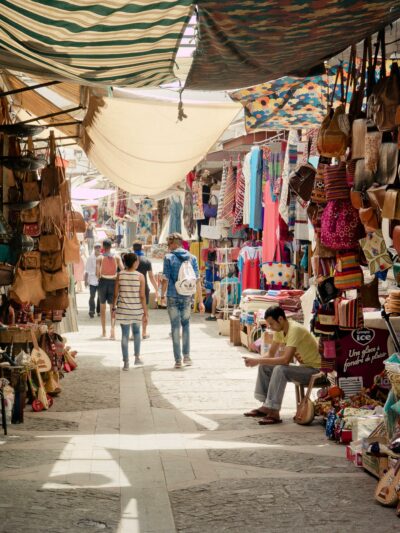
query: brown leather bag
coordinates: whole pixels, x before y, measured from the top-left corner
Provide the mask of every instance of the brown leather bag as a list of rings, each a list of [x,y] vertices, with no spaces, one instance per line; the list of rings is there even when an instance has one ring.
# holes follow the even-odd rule
[[[68,213],[67,217],[68,223],[68,227],[78,233],[85,233],[86,231],[86,224],[82,215],[82,214],[76,211],[73,210]]]
[[[67,288],[69,285],[69,275],[67,270],[64,266],[62,269],[56,272],[51,273],[42,271],[43,288],[47,292],[51,292]]]
[[[23,193],[23,202],[39,201],[40,199],[40,192],[39,185],[38,181],[32,181],[30,182],[26,181],[22,183]]]
[[[50,234],[46,235],[41,235],[39,242],[39,252],[56,252],[62,250],[62,240],[60,236],[56,234]]]
[[[380,211],[382,211],[384,205],[387,188],[386,186],[382,186],[380,187],[374,187],[367,190],[367,194],[370,204],[374,207]]]
[[[41,193],[43,198],[46,198],[50,196],[55,196],[60,194],[60,189],[64,180],[64,172],[62,168],[54,165],[50,164],[42,170],[41,175],[42,189]]]
[[[318,134],[317,145],[319,153],[325,157],[332,157],[339,158],[344,155],[349,145],[349,135],[340,128],[340,118],[346,116],[344,105],[341,105],[336,108],[334,113],[332,109],[323,121]]]
[[[41,300],[45,297],[45,292],[42,285],[42,275],[41,271],[37,269],[23,270],[18,266],[16,270],[16,274],[10,291],[16,296],[19,302],[29,304],[38,305]]]
[[[0,286],[7,286],[12,284],[13,283],[14,275],[14,268],[12,265],[5,263],[0,263]]]
[[[361,222],[364,226],[366,232],[369,233],[374,231],[380,228],[379,222],[375,208],[371,207],[363,208],[359,209],[359,214]]]
[[[20,216],[21,222],[26,223],[35,223],[39,221],[40,215],[40,211],[38,206],[35,206],[34,208],[22,210],[20,213]]]
[[[386,185],[393,184],[396,180],[398,169],[398,147],[397,143],[382,143],[379,150],[379,158],[377,171],[373,181],[382,185]]]
[[[310,397],[316,380],[326,376],[322,371],[311,376],[307,391],[303,399],[298,406],[294,420],[298,424],[303,425],[307,425],[311,424],[314,419],[315,415],[314,404]]]
[[[47,272],[52,273],[56,272],[62,269],[63,265],[63,254],[61,250],[60,251],[47,253],[43,251],[40,258],[40,267],[43,271]]]
[[[379,298],[379,283],[378,278],[374,277],[374,279],[369,283],[363,285],[360,290],[360,294],[362,306],[366,308],[370,308],[381,309],[381,304]]]
[[[368,109],[368,114],[380,131],[390,131],[396,128],[396,116],[397,108],[400,103],[400,73],[398,65],[395,61],[391,67],[391,74],[386,78],[385,67],[381,71],[383,76],[374,88],[367,105]],[[383,57],[382,62],[385,63],[385,58]]]
[[[64,310],[69,307],[69,303],[68,290],[66,289],[62,289],[46,294],[45,298],[39,304],[39,308],[44,311]]]
[[[32,252],[27,252],[22,255],[21,258],[21,267],[24,269],[40,269],[41,263],[41,253],[38,251],[30,251]]]
[[[398,225],[393,228],[392,234],[393,246],[397,253],[400,255],[400,226]]]
[[[43,231],[47,231],[49,232],[54,231],[55,227],[57,229],[63,228],[65,224],[64,207],[62,199],[60,195],[55,196],[47,197],[41,200],[40,205],[40,220]]]
[[[80,262],[80,245],[79,241],[75,232],[70,235],[65,235],[64,240],[64,264],[70,264],[74,263],[76,264]]]
[[[364,193],[360,191],[355,191],[353,188],[350,193],[350,197],[351,203],[354,208],[358,210],[362,208],[364,204]]]
[[[390,189],[386,191],[382,213],[382,218],[395,219],[400,219],[400,190],[396,189]]]

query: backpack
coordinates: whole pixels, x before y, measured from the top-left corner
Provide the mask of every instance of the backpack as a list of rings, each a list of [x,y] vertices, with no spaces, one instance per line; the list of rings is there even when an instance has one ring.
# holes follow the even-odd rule
[[[182,261],[175,253],[174,255],[181,261],[181,265],[179,271],[177,280],[175,286],[177,293],[182,296],[193,296],[196,292],[197,278],[190,259]]]

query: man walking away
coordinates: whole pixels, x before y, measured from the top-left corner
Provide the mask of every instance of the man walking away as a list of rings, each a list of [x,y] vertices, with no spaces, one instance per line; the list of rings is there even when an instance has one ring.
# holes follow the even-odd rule
[[[98,291],[99,291],[100,307],[102,330],[102,337],[106,337],[106,308],[108,303],[110,307],[111,326],[110,339],[115,340],[115,319],[112,310],[114,294],[115,284],[118,273],[118,271],[122,271],[124,268],[120,257],[112,255],[111,245],[111,240],[107,239],[103,241],[103,254],[98,257],[96,261],[96,274],[99,280]]]
[[[150,260],[145,257],[142,248],[142,243],[138,241],[133,244],[133,248],[134,252],[139,259],[139,264],[136,270],[143,275],[145,279],[145,291],[146,301],[147,307],[149,304],[149,299],[150,291],[148,281],[148,276],[157,296],[158,288],[157,283],[152,270],[152,264]],[[144,321],[143,325],[143,329],[142,338],[146,339],[150,337],[147,333],[147,327],[148,323]]]
[[[182,368],[182,353],[183,355],[183,363],[189,367],[192,363],[190,352],[190,320],[192,300],[192,296],[197,292],[200,312],[204,314],[204,305],[202,301],[202,291],[197,260],[194,256],[182,248],[182,236],[178,233],[171,233],[167,239],[168,247],[170,252],[164,258],[162,290],[162,302],[165,301],[165,296],[167,293],[167,307],[171,324],[173,348],[175,361],[175,368]],[[182,326],[182,350],[180,340],[180,329]]]
[[[89,287],[90,294],[89,303],[89,315],[92,319],[95,315],[96,311],[98,316],[100,316],[100,302],[98,292],[98,280],[96,272],[96,267],[97,259],[100,255],[101,247],[100,243],[96,243],[94,246],[94,251],[89,257],[86,262],[85,277],[84,279],[85,283],[85,287]],[[95,302],[96,294],[97,292],[97,305]]]
[[[88,252],[90,256],[93,252],[95,236],[94,231],[94,226],[93,222],[89,222],[87,226],[86,231],[84,236],[86,243],[88,247]]]

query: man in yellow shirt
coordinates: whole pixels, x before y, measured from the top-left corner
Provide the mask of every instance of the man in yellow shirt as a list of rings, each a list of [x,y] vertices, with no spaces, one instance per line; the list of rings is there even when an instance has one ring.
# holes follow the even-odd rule
[[[255,390],[255,398],[263,403],[261,407],[248,412],[244,416],[257,417],[262,417],[258,423],[262,425],[268,425],[282,422],[280,415],[281,406],[287,382],[294,381],[307,385],[312,375],[319,372],[321,361],[319,353],[317,340],[305,327],[294,321],[287,319],[284,310],[278,306],[273,306],[266,310],[265,316],[268,326],[274,331],[273,340],[266,357],[244,357],[245,365],[250,368],[259,364],[258,375]],[[300,365],[291,364],[295,358]],[[280,351],[283,344],[284,348]]]

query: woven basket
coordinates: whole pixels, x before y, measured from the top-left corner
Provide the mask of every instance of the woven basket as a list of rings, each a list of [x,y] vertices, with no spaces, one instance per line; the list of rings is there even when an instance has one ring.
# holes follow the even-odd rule
[[[397,398],[400,399],[400,374],[387,370],[387,375],[391,383],[392,387],[393,390]]]

